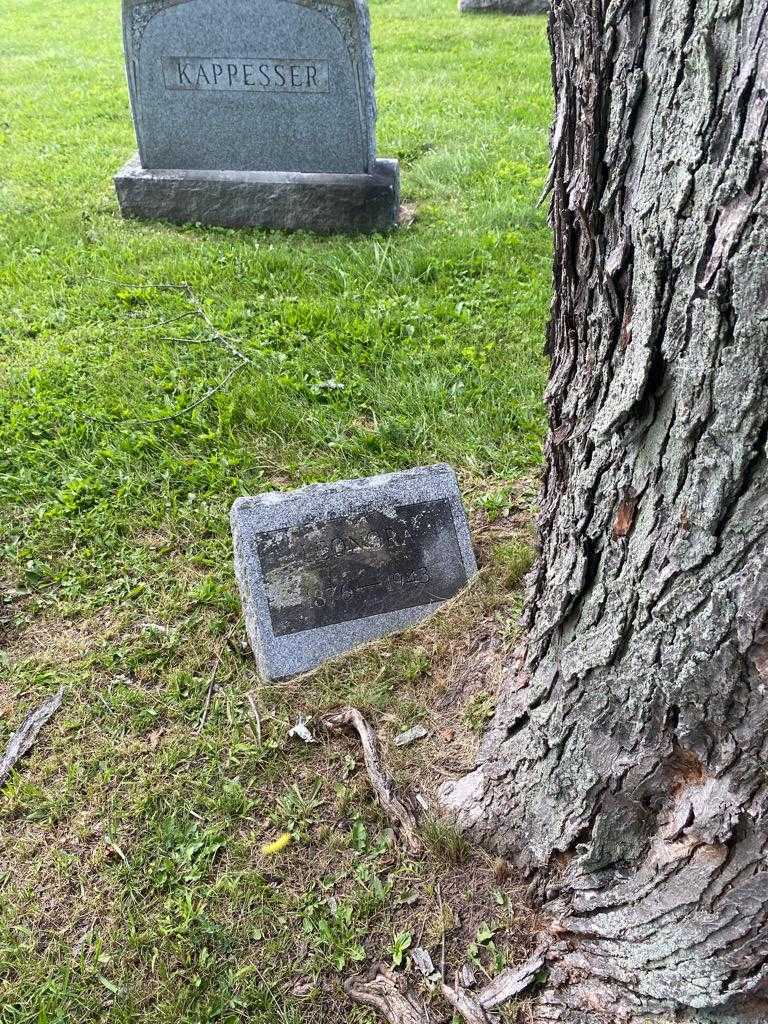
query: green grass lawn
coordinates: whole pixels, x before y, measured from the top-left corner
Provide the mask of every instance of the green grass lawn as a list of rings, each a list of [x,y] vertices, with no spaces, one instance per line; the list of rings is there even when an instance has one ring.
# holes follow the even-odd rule
[[[0,794],[0,1022],[331,1022],[369,1019],[346,1004],[341,981],[405,945],[422,943],[453,967],[470,959],[489,974],[523,953],[530,926],[514,876],[466,849],[448,827],[432,825],[425,856],[406,856],[373,805],[355,744],[337,740],[306,746],[286,735],[295,718],[344,701],[362,706],[386,739],[418,721],[431,727],[431,739],[388,756],[400,782],[418,778],[425,793],[471,761],[472,744],[493,706],[493,658],[514,640],[519,578],[526,561],[531,485],[543,436],[543,331],[550,291],[550,240],[544,211],[535,206],[545,175],[551,102],[544,18],[458,17],[453,0],[372,0],[381,154],[401,159],[405,202],[416,207],[416,223],[388,237],[341,239],[126,223],[119,216],[110,177],[135,148],[121,59],[119,4],[88,1],[0,0],[0,746],[31,707],[63,685],[65,704]],[[326,667],[302,683],[270,688],[259,682],[246,646],[233,577],[227,512],[238,495],[439,461],[450,461],[460,474],[486,571],[467,597],[422,629]],[[209,320],[250,359],[212,397],[200,402],[238,363],[191,309],[186,284]],[[261,848],[285,832],[292,836],[287,850],[271,856]]]

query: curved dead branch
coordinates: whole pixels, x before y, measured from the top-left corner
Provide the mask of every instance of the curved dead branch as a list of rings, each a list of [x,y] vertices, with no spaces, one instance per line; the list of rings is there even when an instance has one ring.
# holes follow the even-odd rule
[[[40,731],[59,708],[63,699],[64,693],[63,687],[49,697],[29,714],[21,725],[12,735],[9,740],[5,751],[0,761],[0,785],[4,784],[18,760],[32,747]]]

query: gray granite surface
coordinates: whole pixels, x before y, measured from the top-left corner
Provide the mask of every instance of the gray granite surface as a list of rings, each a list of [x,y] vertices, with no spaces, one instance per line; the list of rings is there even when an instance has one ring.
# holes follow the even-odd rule
[[[547,13],[549,9],[549,0],[459,0],[459,11],[463,13],[501,13],[522,15]]]
[[[373,69],[368,12],[365,0],[123,0],[123,28],[128,80],[142,166],[151,169],[364,173],[373,169],[375,157]]]
[[[371,174],[347,175],[218,171],[144,170],[136,156],[117,174],[115,183],[122,214],[128,218],[232,227],[263,227],[290,230],[302,229],[322,234],[388,231],[396,226],[399,206],[399,169],[397,161],[378,160]]]
[[[270,681],[302,673],[339,654],[422,621],[465,586],[477,569],[455,474],[449,466],[437,465],[376,477],[313,486],[289,493],[273,493],[236,500],[231,513],[236,573],[249,637],[262,676]]]

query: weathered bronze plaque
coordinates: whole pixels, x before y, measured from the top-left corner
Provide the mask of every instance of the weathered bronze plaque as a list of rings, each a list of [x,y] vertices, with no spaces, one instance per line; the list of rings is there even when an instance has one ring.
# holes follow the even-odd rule
[[[439,602],[456,594],[467,582],[467,573],[456,533],[451,505],[447,498],[397,507],[392,514],[371,511],[309,524],[303,527],[264,532],[257,535],[257,552],[262,567],[273,634],[278,637],[366,617]]]

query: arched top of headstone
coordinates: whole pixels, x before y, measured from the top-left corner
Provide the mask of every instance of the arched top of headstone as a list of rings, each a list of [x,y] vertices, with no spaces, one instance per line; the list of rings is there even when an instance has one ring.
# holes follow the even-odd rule
[[[205,170],[367,173],[375,164],[375,114],[374,77],[368,11],[362,0],[123,0],[123,24],[128,77],[142,166],[148,169],[171,168]]]

